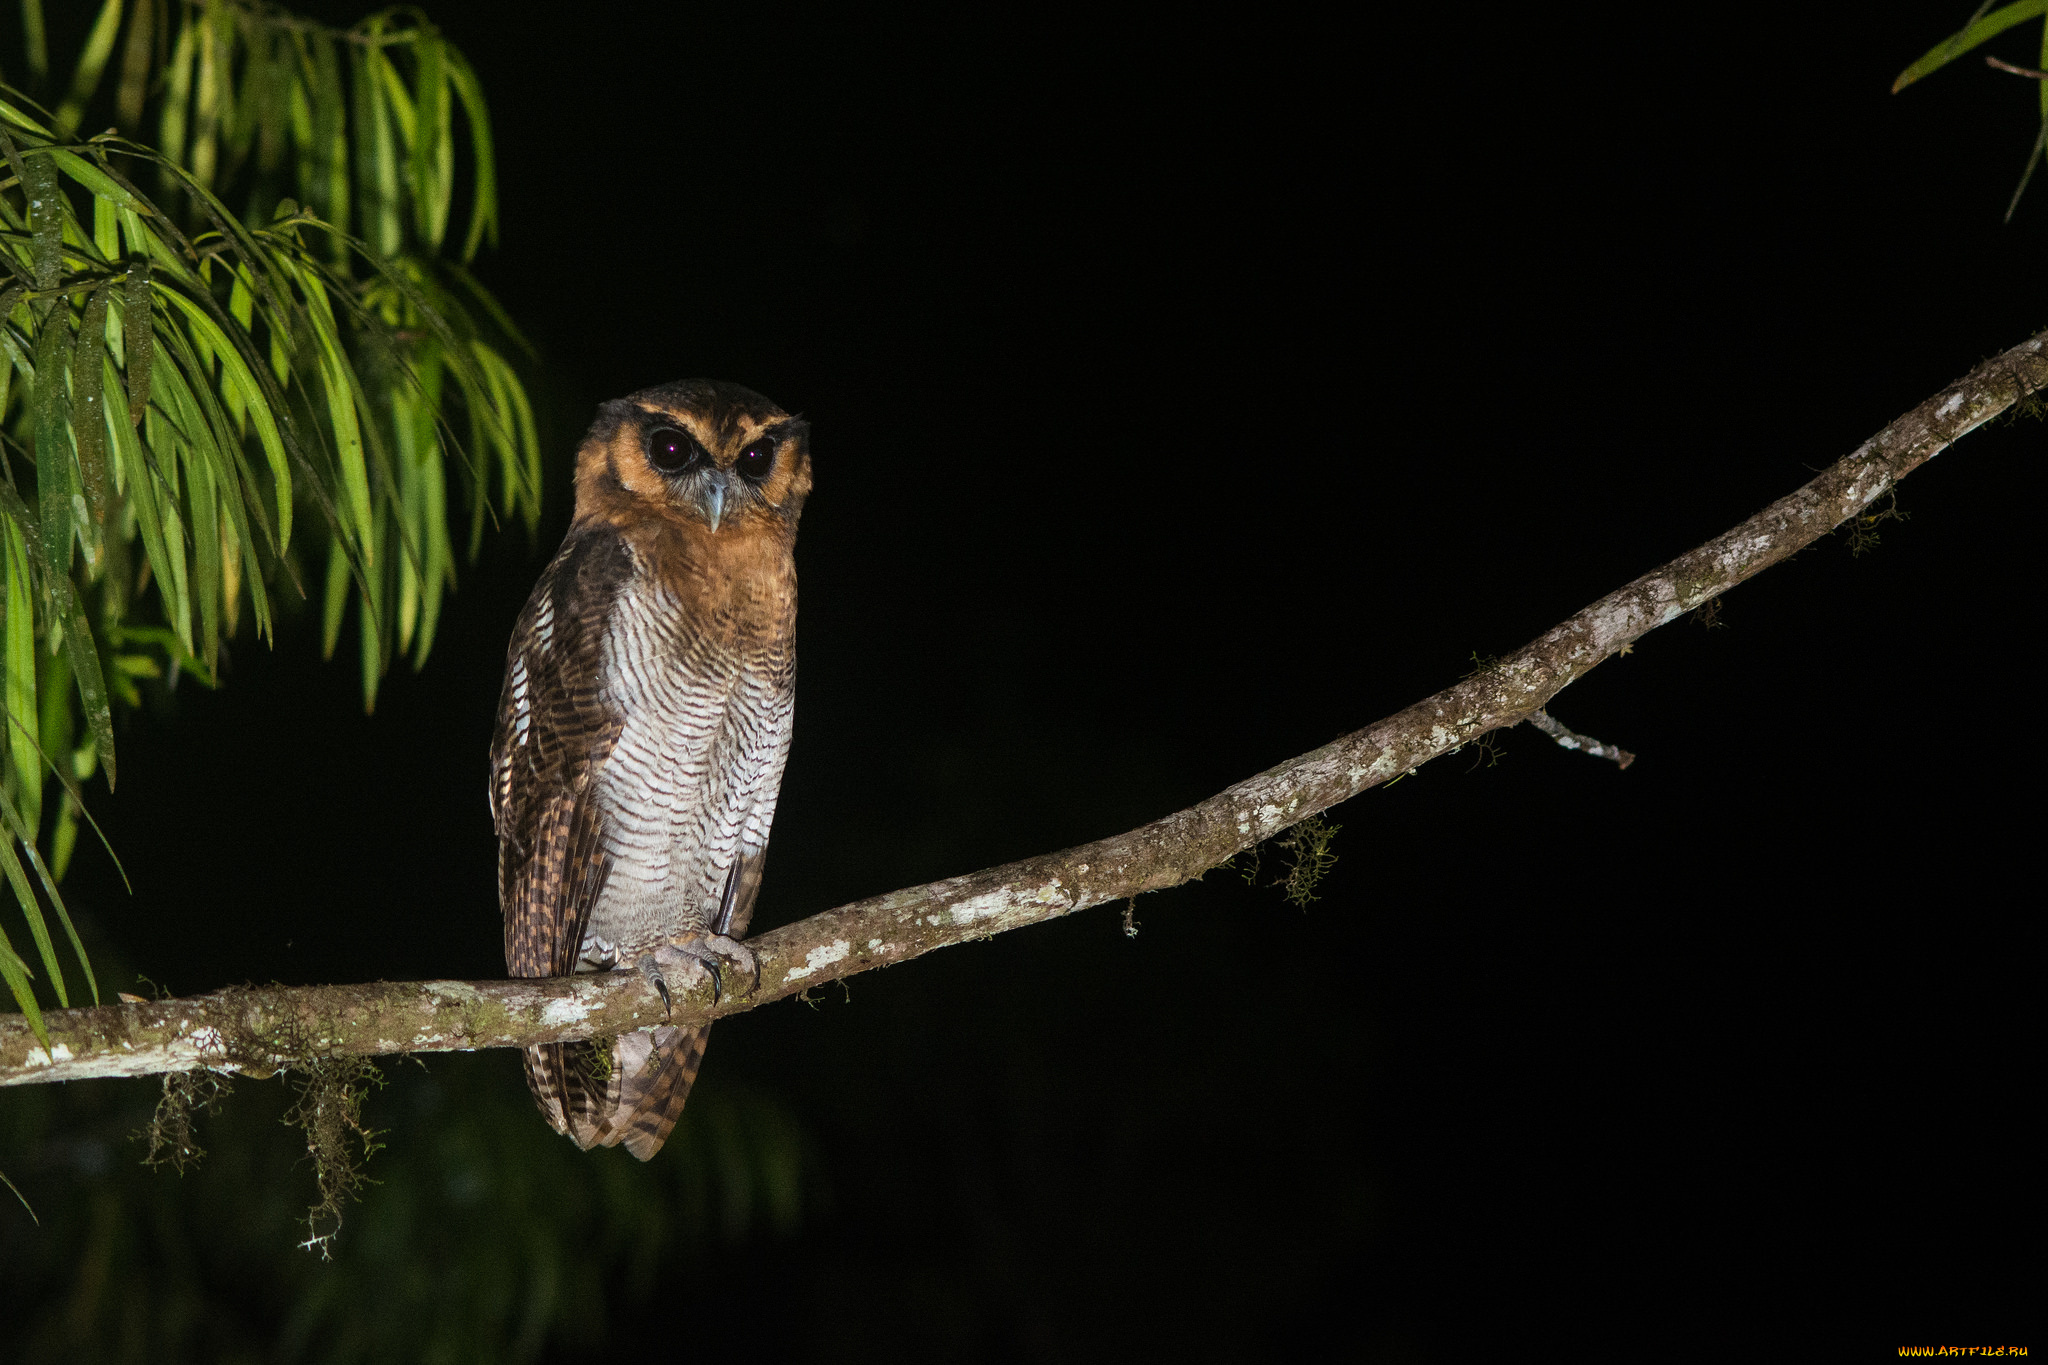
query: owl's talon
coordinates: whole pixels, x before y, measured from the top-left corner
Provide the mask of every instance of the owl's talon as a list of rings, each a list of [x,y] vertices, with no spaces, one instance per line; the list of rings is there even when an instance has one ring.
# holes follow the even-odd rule
[[[641,967],[661,993],[667,1007],[670,999],[664,974],[701,971],[709,977],[714,1007],[722,1003],[724,992],[724,973],[735,965],[748,973],[753,981],[748,994],[758,991],[761,978],[758,960],[744,945],[724,935],[703,935],[665,944],[641,959]]]
[[[672,1003],[669,988],[654,958],[649,957],[642,960],[639,967],[663,1000],[664,1005],[665,1019],[672,1019]]]

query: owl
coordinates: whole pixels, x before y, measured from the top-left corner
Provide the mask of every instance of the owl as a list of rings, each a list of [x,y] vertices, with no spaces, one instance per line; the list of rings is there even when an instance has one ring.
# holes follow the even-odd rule
[[[499,843],[499,888],[508,974],[530,978],[609,970],[643,971],[667,1001],[672,980],[688,986],[709,972],[715,993],[759,980],[744,938],[758,889],[790,741],[796,664],[794,538],[811,479],[807,425],[751,390],[715,381],[681,381],[604,404],[577,454],[573,524],[514,626],[491,752],[490,802]],[[581,1147],[620,1145],[649,1160],[674,1128],[701,1062],[708,1029],[664,1026],[602,1042],[541,1045],[525,1050],[525,1074],[543,1116]]]

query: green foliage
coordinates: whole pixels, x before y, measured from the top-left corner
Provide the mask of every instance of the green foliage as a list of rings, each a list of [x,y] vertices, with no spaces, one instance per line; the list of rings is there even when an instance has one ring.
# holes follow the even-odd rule
[[[610,1315],[661,1313],[675,1288],[805,1231],[823,1200],[813,1142],[785,1106],[706,1074],[659,1159],[642,1164],[617,1148],[582,1152],[539,1121],[518,1071],[502,1053],[478,1053],[389,1067],[389,1086],[371,1093],[360,1117],[367,1127],[403,1129],[406,1139],[377,1154],[331,1260],[277,1252],[304,1237],[305,1205],[318,1195],[318,1174],[284,1121],[300,1099],[292,1080],[238,1083],[231,1103],[191,1116],[207,1159],[178,1176],[137,1162],[160,1089],[155,1079],[17,1088],[0,1109],[0,1161],[41,1216],[41,1225],[0,1193],[0,1275],[10,1287],[7,1359],[116,1365],[128,1361],[514,1362],[601,1345]]]
[[[95,1002],[98,990],[56,888],[75,845],[84,780],[116,777],[114,710],[139,705],[144,687],[216,682],[224,646],[244,629],[273,638],[278,593],[303,595],[316,582],[329,654],[354,601],[366,708],[394,657],[426,660],[455,571],[457,524],[473,556],[488,518],[538,522],[538,441],[530,405],[509,354],[525,347],[501,309],[463,267],[496,231],[495,169],[483,94],[467,61],[417,12],[386,11],[342,32],[261,5],[213,0],[103,0],[67,82],[53,78],[39,4],[23,5],[28,73],[59,99],[51,114],[22,91],[0,92],[0,678],[8,731],[0,747],[0,868],[15,893],[51,997],[71,1003],[37,886],[66,933]],[[30,962],[0,930],[0,976],[40,1033]],[[80,138],[112,74],[113,129]],[[307,518],[321,579],[304,571]]]
[[[2048,70],[2048,0],[2023,0],[1993,10],[1991,0],[1985,0],[1962,28],[1916,60],[1897,77],[1892,88],[1894,94],[2012,27],[2033,19],[2044,19],[2038,67]],[[2021,176],[2005,216],[2010,220],[2035,170],[2048,153],[2048,80],[2035,75],[2040,124]]]

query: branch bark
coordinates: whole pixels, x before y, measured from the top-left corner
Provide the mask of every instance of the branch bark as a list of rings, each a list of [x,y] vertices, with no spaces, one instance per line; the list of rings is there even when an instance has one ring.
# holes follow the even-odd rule
[[[750,1009],[847,976],[1069,913],[1182,884],[1301,821],[1496,729],[1533,719],[1558,692],[1634,641],[1772,566],[1849,520],[1954,441],[2048,386],[2048,331],[1984,363],[1893,423],[1809,482],[1726,533],[1606,596],[1507,657],[1487,661],[1466,680],[1367,727],[1233,786],[1197,805],[1113,838],[848,904],[750,940],[762,970],[758,992],[713,1005],[708,980],[675,994],[672,1017],[640,973],[631,971],[544,980],[444,981],[288,988],[241,987],[187,999],[46,1012],[52,1050],[46,1053],[20,1015],[0,1016],[0,1085],[205,1068],[261,1074],[325,1057],[509,1047],[616,1034],[672,1020],[686,1025]]]

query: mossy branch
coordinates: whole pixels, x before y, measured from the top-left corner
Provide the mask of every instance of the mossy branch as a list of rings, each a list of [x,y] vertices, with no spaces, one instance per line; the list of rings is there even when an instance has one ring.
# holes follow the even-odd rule
[[[942,948],[1183,883],[1355,796],[1497,729],[1530,720],[1561,690],[1648,632],[1704,604],[1868,510],[1906,475],[1971,430],[2048,387],[2048,332],[1986,362],[1895,422],[1802,487],[1735,528],[1601,599],[1524,647],[1407,709],[1231,787],[1202,803],[1114,838],[845,905],[752,939],[762,972],[759,992],[712,1006],[708,980],[676,993],[672,1021],[689,1024],[752,1008],[826,983]],[[21,1016],[0,1017],[0,1085],[200,1069],[262,1073],[342,1057],[515,1046],[614,1034],[665,1022],[663,1004],[641,973],[623,972],[555,979],[234,989],[189,999],[48,1012],[52,1052],[42,1049]]]

